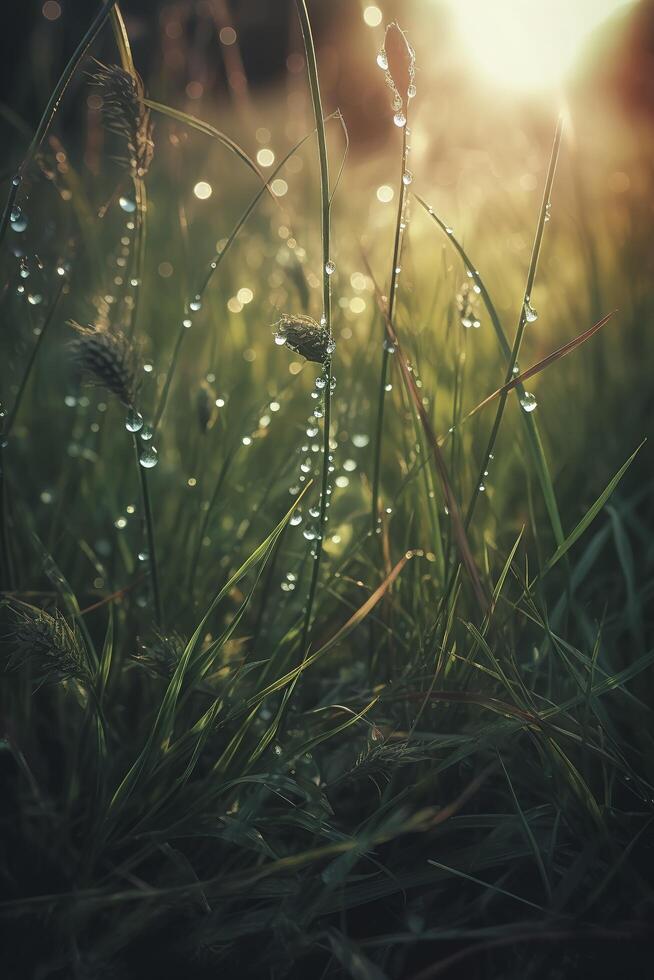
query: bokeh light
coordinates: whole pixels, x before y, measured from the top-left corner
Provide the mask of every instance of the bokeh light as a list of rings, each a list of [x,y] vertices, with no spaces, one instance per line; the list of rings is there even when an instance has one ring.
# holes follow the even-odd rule
[[[549,0],[545,3],[538,0],[449,0],[462,43],[469,53],[470,67],[505,87],[524,90],[545,90],[559,86],[570,71],[586,40],[595,28],[619,8],[627,6],[633,0]]]

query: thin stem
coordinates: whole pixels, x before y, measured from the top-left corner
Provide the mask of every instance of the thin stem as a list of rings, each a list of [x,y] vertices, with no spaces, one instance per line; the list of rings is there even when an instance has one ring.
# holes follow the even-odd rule
[[[21,379],[16,397],[1,438],[0,459],[0,544],[3,564],[2,583],[12,590],[14,586],[14,572],[12,556],[9,541],[8,499],[5,475],[5,462],[3,458],[7,441],[13,428],[25,392],[41,345],[52,322],[65,286],[65,280],[61,278],[52,303],[40,332],[30,354],[25,370]]]
[[[32,140],[12,182],[7,202],[0,221],[0,242],[3,240],[15,198],[22,179],[34,158],[46,135],[66,89],[76,69],[113,10],[116,0],[106,0],[97,14],[68,62],[53,91]]]
[[[560,116],[556,128],[542,200],[538,223],[529,266],[526,285],[515,337],[506,371],[505,384],[512,379],[519,353],[527,321],[526,311],[530,303],[547,216],[563,130],[563,116]],[[508,391],[504,391],[500,397],[494,421],[478,477],[474,486],[465,521],[465,528],[469,527],[495,445],[508,396]]]
[[[296,0],[296,6],[301,27],[307,63],[308,75],[318,141],[320,171],[323,302],[324,326],[331,338],[331,287],[328,266],[330,259],[330,215],[331,205],[327,148],[315,49],[305,0]],[[318,536],[302,636],[302,656],[306,657],[309,630],[319,575],[325,525],[329,468],[329,454],[331,411],[331,386],[332,376],[331,355],[327,356],[324,367],[325,383],[324,394],[323,459]]]
[[[536,421],[533,414],[520,412],[527,435],[528,444],[537,472],[550,522],[557,544],[565,540],[555,493]],[[447,237],[462,259],[480,295],[488,313],[504,358],[508,365],[511,357],[511,348],[506,338],[499,316],[488,291],[476,267],[451,230],[420,196],[415,195],[416,199]],[[517,398],[522,399],[525,394],[524,386],[520,383],[516,388]]]
[[[381,468],[381,451],[383,435],[383,423],[386,387],[390,352],[386,343],[383,348],[375,440],[375,451],[373,469],[372,508],[371,512],[373,533],[377,530],[379,518],[379,487]],[[406,188],[404,182],[407,159],[407,124],[403,128],[402,150],[397,212],[395,229],[393,255],[390,280],[389,301],[389,319],[393,322],[398,282],[398,270],[401,253],[403,237],[402,219],[405,203]]]
[[[136,435],[133,435],[133,442],[137,467],[139,474],[144,520],[148,545],[148,555],[151,583],[155,609],[155,619],[158,627],[163,630],[164,620],[159,586],[158,571],[155,543],[154,527],[150,497],[146,471],[140,463],[139,456],[139,447]]]
[[[196,292],[196,296],[202,298],[214,274],[230,249],[240,231],[260,200],[269,190],[270,184],[275,177],[283,168],[292,155],[313,135],[313,131],[307,134],[292,147],[275,168],[268,179],[246,207],[230,234],[222,249],[214,255],[203,280]],[[171,359],[154,417],[153,428],[156,432],[165,411],[172,381],[177,365],[182,342],[188,329],[181,323]],[[335,112],[328,119],[337,117]],[[189,315],[189,311],[185,310],[185,318]]]
[[[4,432],[4,438],[8,439],[11,432],[17,415],[37,356],[46,334],[52,322],[66,284],[65,279],[61,277],[52,303],[43,325],[31,352],[10,414]]]

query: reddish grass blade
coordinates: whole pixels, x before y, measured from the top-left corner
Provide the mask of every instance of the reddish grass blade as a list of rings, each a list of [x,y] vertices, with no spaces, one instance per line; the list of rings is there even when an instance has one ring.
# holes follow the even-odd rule
[[[555,362],[573,351],[587,341],[605,325],[617,311],[612,311],[592,326],[569,342],[554,351],[497,389],[476,406],[460,421],[459,426],[474,415],[497,397],[517,387],[525,381],[534,376]]]

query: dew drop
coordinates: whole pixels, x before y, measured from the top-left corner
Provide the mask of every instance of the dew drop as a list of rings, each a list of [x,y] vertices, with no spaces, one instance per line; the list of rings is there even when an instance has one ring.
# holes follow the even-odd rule
[[[136,209],[136,203],[131,199],[124,196],[119,197],[119,204],[122,210],[128,213],[133,213]]]
[[[330,259],[325,265],[325,271],[328,276],[333,275],[336,270],[336,264]]]
[[[376,61],[379,68],[385,71],[388,70],[388,59],[385,50],[382,48],[377,55]]]
[[[155,467],[158,462],[158,453],[155,447],[149,444],[142,448],[139,458],[140,465],[147,469]]]
[[[408,186],[412,183],[413,179],[413,175],[410,170],[406,170],[403,174],[402,179],[404,186]]]
[[[538,318],[538,314],[536,310],[532,307],[529,301],[526,301],[524,307],[524,314],[526,322],[530,323],[535,322]]]
[[[41,294],[38,293],[34,294],[28,294],[27,298],[30,305],[38,305],[42,302],[43,298]]]
[[[276,345],[281,346],[285,346],[287,339],[284,334],[277,332],[274,336],[274,341]]]
[[[399,111],[394,114],[393,120],[394,124],[399,128],[403,128],[406,124],[406,117],[402,111]]]
[[[142,425],[140,432],[140,437],[143,441],[148,442],[153,438],[153,430],[151,425],[147,424]]]
[[[28,220],[26,216],[17,205],[12,211],[10,215],[10,225],[13,230],[18,233],[25,231],[28,224]]]
[[[296,511],[289,520],[289,524],[293,526],[298,526],[302,521],[302,516],[300,511]]]
[[[356,434],[352,436],[352,441],[355,447],[359,448],[363,448],[369,444],[369,436],[366,434]]]
[[[139,431],[143,426],[143,416],[133,408],[128,411],[125,422],[125,428],[130,432],[134,433]]]
[[[524,395],[520,400],[521,408],[527,413],[531,413],[536,409],[537,405],[537,401],[534,395],[530,392],[525,391]]]
[[[195,312],[199,311],[202,306],[201,296],[198,293],[194,298],[189,304],[189,309]]]
[[[408,87],[407,91],[407,95],[410,100],[416,96],[416,87],[414,84],[410,84]]]

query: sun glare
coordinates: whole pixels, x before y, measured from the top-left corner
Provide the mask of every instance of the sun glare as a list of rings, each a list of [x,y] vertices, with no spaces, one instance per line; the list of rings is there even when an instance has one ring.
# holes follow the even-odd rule
[[[630,4],[632,0],[508,0],[449,0],[462,41],[467,46],[473,67],[503,87],[533,91],[557,88],[565,79],[590,33],[615,11]]]

